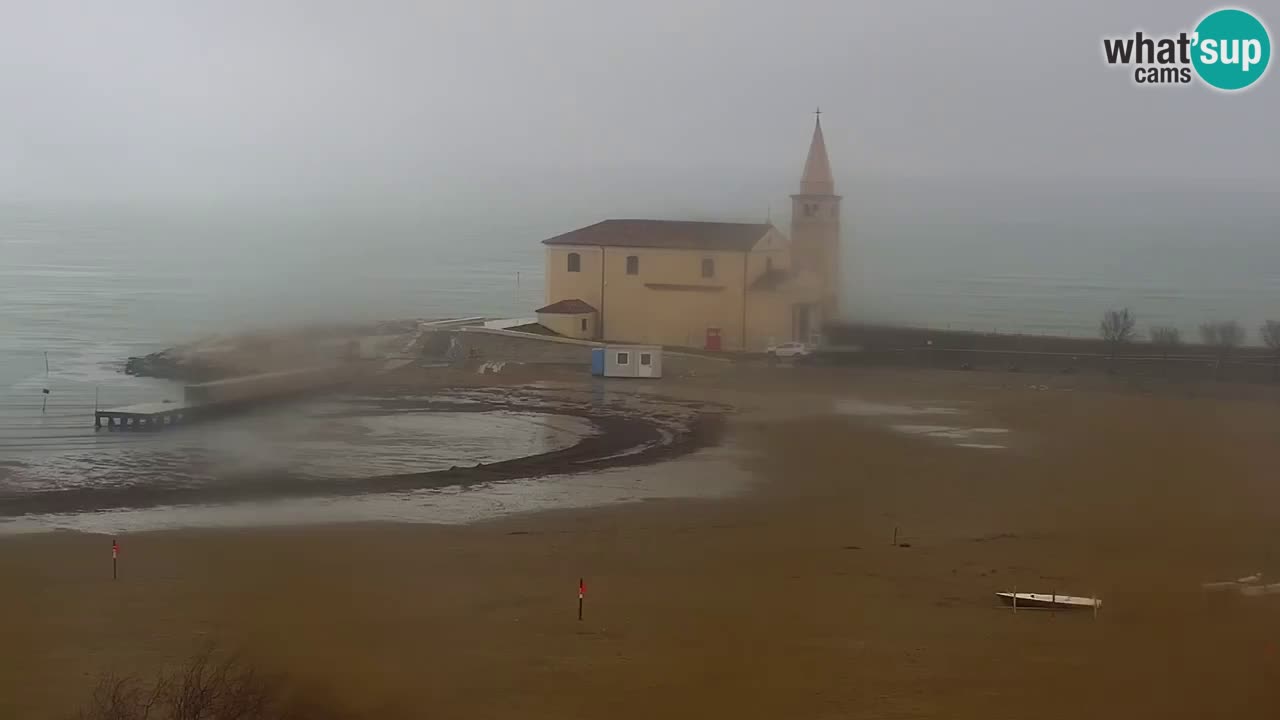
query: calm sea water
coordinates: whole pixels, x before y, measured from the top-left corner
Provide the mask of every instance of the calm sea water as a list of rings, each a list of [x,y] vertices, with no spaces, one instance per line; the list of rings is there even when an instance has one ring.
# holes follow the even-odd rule
[[[0,213],[0,465],[26,452],[54,453],[96,442],[90,424],[95,392],[104,406],[179,397],[181,391],[167,382],[123,377],[122,359],[213,332],[311,320],[360,320],[461,315],[526,315],[543,300],[541,239],[615,211],[485,212],[449,219],[363,216],[360,220],[272,215],[255,217],[78,211],[5,206]],[[1094,185],[994,186],[918,183],[845,186],[845,312],[863,318],[945,327],[1092,336],[1104,309],[1124,304],[1135,309],[1143,325],[1176,323],[1190,336],[1204,319],[1238,319],[1252,330],[1266,317],[1280,317],[1280,197],[1273,193],[1159,189]],[[731,208],[710,216],[759,220],[752,208]],[[689,216],[645,207],[646,215]],[[51,391],[45,413],[40,408],[46,386]]]
[[[0,215],[0,463],[20,452],[74,448],[101,441],[93,436],[91,411],[96,399],[104,407],[182,397],[176,383],[123,376],[122,360],[182,341],[238,329],[313,321],[343,321],[448,316],[455,313],[500,315],[531,309],[542,296],[540,247],[532,237],[521,243],[482,223],[450,229],[445,238],[433,237],[413,226],[278,220],[210,223],[207,219],[163,219],[117,214],[63,214],[17,208]]]

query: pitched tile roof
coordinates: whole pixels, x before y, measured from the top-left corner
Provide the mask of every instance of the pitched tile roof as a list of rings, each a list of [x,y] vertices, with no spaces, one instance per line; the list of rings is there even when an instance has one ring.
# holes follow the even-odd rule
[[[710,251],[749,251],[773,226],[768,224],[629,219],[610,219],[559,235],[543,241],[545,245],[574,245],[671,249],[688,249]]]
[[[584,314],[596,312],[595,308],[581,299],[574,298],[572,299],[565,299],[537,309],[535,313],[562,314]]]

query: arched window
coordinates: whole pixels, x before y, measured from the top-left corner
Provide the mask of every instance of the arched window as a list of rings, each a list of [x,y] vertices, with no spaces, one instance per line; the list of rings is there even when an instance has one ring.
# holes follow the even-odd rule
[[[573,252],[575,253],[569,253],[567,257],[567,268],[568,272],[580,272],[581,268],[581,259],[579,253]]]
[[[626,274],[631,275],[638,275],[639,269],[639,260],[638,256],[626,256]]]

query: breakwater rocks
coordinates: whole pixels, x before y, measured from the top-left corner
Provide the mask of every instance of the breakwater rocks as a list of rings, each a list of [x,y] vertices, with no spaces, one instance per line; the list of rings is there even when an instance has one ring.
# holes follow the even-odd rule
[[[228,369],[203,360],[199,357],[175,348],[169,348],[148,355],[131,357],[126,360],[124,368],[125,374],[135,376],[167,379],[188,382],[202,382],[220,379],[230,376]]]

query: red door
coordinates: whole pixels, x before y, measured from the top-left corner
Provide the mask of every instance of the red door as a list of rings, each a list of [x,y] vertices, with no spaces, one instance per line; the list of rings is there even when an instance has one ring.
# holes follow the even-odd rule
[[[717,351],[721,350],[721,345],[720,328],[706,328],[705,349],[711,351]]]

